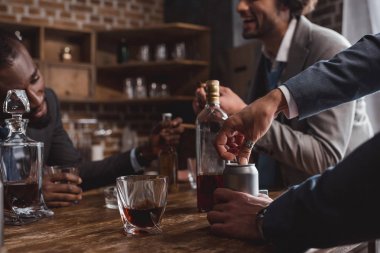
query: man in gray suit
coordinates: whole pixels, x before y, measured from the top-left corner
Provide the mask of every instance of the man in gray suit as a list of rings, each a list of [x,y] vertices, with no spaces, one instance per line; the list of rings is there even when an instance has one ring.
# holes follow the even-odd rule
[[[261,187],[280,187],[300,183],[311,175],[318,174],[339,162],[346,155],[363,142],[372,136],[372,129],[368,120],[364,100],[358,100],[334,108],[300,121],[280,118],[273,123],[266,135],[256,143],[255,150],[259,152],[255,160],[259,171]],[[313,24],[301,14],[305,8],[309,8],[312,2],[301,0],[260,0],[254,1],[240,0],[237,9],[243,21],[243,36],[248,39],[255,38],[262,42],[262,52],[256,61],[254,76],[250,85],[246,102],[251,102],[263,96],[280,83],[292,77],[317,61],[328,59],[349,46],[348,40],[332,30]],[[221,91],[221,106],[229,115],[239,112],[247,104],[229,89],[222,86]],[[203,95],[201,89],[198,89],[198,94]]]

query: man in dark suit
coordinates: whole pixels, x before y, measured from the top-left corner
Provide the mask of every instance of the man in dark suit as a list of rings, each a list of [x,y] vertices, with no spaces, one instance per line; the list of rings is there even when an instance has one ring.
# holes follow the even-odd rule
[[[25,89],[31,105],[31,112],[28,116],[29,122],[26,134],[33,139],[44,143],[44,164],[49,165],[73,165],[79,164],[80,176],[68,173],[52,178],[48,177],[44,178],[43,188],[44,198],[49,206],[67,206],[82,198],[82,189],[86,190],[110,184],[115,182],[116,177],[129,174],[143,173],[143,167],[149,164],[158,155],[160,142],[178,143],[180,134],[184,130],[180,125],[182,121],[179,117],[172,121],[170,131],[157,131],[151,138],[150,145],[145,147],[139,147],[127,152],[112,156],[103,160],[94,162],[82,161],[80,154],[74,147],[62,125],[58,99],[52,90],[46,88],[41,73],[24,46],[15,36],[0,30],[0,105],[2,105],[8,90],[13,89]],[[0,123],[10,116],[0,112]],[[65,179],[72,184],[57,184],[53,183]]]
[[[283,118],[274,121],[267,133],[255,145],[256,156],[255,162],[259,172],[260,185],[264,188],[279,188],[300,183],[312,175],[321,173],[341,160],[354,149],[373,135],[371,126],[366,113],[364,100],[357,100],[331,109],[302,120],[287,120]],[[336,32],[312,23],[300,13],[307,7],[313,6],[311,0],[262,0],[254,1],[240,0],[237,9],[243,21],[243,36],[247,39],[258,39],[262,45],[261,52],[255,61],[252,81],[247,88],[247,97],[246,102],[251,102],[263,96],[283,82],[294,76],[317,61],[331,58],[337,53],[349,46],[348,41]],[[228,88],[221,87],[221,107],[230,115],[238,112],[247,105]]]
[[[218,234],[246,239],[265,240],[272,243],[282,252],[300,252],[312,247],[327,247],[352,243],[380,238],[380,207],[377,200],[380,193],[379,179],[380,175],[380,134],[379,133],[354,151],[333,169],[328,170],[323,174],[312,177],[298,186],[294,186],[273,202],[267,197],[255,197],[225,189],[217,189],[214,194],[216,204],[208,216],[212,231]],[[351,101],[376,91],[380,90],[380,34],[367,36],[350,48],[338,54],[330,60],[317,63],[298,75],[285,82],[285,85],[272,91],[262,98],[254,102],[237,114],[228,119],[217,137],[216,144],[219,153],[226,159],[233,159],[237,154],[241,163],[246,163],[251,151],[251,145],[264,135],[278,113],[283,112],[289,117],[304,118],[341,103]],[[238,143],[240,150],[235,154],[228,152],[227,141],[233,141],[236,134],[243,134],[246,139]]]

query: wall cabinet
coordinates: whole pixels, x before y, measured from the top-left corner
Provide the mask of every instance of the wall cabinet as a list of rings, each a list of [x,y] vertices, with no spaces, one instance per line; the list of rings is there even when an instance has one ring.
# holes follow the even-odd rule
[[[95,35],[93,31],[85,30],[72,30],[38,26],[1,23],[0,27],[13,33],[17,30],[22,41],[26,46],[44,76],[47,87],[52,87],[61,99],[72,98],[88,98],[93,96],[96,82],[95,67]]]
[[[164,24],[152,27],[124,30],[102,31],[96,33],[97,39],[96,59],[97,73],[97,81],[100,86],[107,87],[118,91],[122,93],[125,79],[143,77],[149,91],[152,83],[159,85],[163,83],[167,85],[172,99],[180,96],[193,95],[197,83],[207,80],[209,69],[209,45],[210,41],[208,28],[189,24],[177,23],[171,24]],[[117,62],[117,49],[121,44],[123,42],[128,51],[128,58],[123,62]]]
[[[190,24],[178,23],[162,24],[143,28],[103,31],[60,29],[62,28],[9,23],[1,23],[0,27],[11,32],[19,31],[23,42],[38,65],[45,78],[46,85],[53,88],[63,102],[73,101],[78,102],[128,102],[161,103],[159,101],[190,102],[197,84],[208,79],[209,73],[210,44],[209,29],[205,27]],[[129,78],[133,80],[142,76],[147,88],[148,96],[144,98],[128,98],[124,93],[125,79]],[[161,84],[166,84],[170,96],[163,97],[157,96],[153,98],[149,97],[149,90],[152,83]],[[128,53],[128,58],[123,62],[118,62],[117,53],[121,40],[125,43]],[[166,57],[157,60],[156,54],[159,47],[166,49]],[[70,60],[64,60],[63,54],[67,48]],[[145,59],[141,58],[143,48],[145,52]]]

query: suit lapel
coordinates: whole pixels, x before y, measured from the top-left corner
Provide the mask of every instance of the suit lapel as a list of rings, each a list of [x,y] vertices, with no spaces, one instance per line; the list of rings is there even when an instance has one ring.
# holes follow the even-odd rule
[[[288,61],[279,81],[283,82],[294,76],[303,70],[308,56],[310,51],[309,47],[311,40],[311,23],[305,17],[301,16],[299,19],[292,41],[289,51]]]

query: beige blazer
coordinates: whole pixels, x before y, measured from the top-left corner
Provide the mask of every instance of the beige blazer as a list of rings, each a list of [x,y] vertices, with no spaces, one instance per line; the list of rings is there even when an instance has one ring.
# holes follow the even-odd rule
[[[256,145],[257,150],[267,153],[273,158],[278,161],[282,174],[284,185],[290,185],[299,183],[312,175],[321,173],[327,168],[336,164],[359,145],[373,136],[372,129],[365,110],[365,104],[363,100],[358,100],[353,102],[347,103],[302,120],[294,119],[274,122],[267,133]],[[317,61],[328,59],[349,46],[349,42],[339,34],[329,29],[313,24],[301,15],[291,45],[287,64],[280,78],[281,82],[286,81]],[[249,94],[251,102],[266,93],[265,87],[266,79],[263,67],[263,55],[258,62],[254,79],[251,85]],[[315,85],[312,83],[305,83],[305,85]]]

